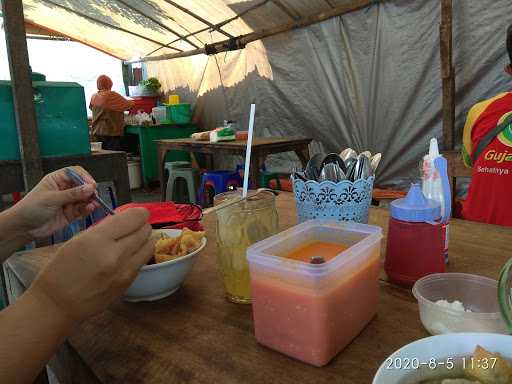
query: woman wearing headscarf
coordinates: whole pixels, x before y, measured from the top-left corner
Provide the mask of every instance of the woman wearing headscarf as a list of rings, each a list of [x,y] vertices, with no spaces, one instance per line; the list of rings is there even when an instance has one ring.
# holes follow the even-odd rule
[[[111,90],[113,83],[111,79],[105,75],[100,75],[97,80],[97,84],[98,92],[92,96],[89,107],[93,111],[92,128],[92,133],[97,139],[103,143],[103,149],[121,151],[121,138],[124,133],[124,111],[128,110],[134,107],[134,102],[126,99],[116,92]]]

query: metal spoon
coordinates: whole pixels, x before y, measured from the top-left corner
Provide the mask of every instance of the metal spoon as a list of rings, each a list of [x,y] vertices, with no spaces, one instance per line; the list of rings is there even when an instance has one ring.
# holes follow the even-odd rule
[[[372,173],[369,160],[365,155],[361,154],[358,158],[355,168],[354,176],[354,180],[352,181],[355,181],[359,179],[365,179],[371,175]]]
[[[346,180],[346,175],[344,171],[343,171],[337,164],[335,168],[336,176],[336,182],[340,182],[341,181]]]
[[[326,167],[323,167],[317,180],[319,182],[329,181],[331,179],[329,179],[327,174],[328,170],[326,170]]]
[[[357,164],[357,159],[355,158],[348,158],[346,162],[347,169],[346,174],[346,179],[350,181],[354,181],[355,169],[355,168]]]
[[[374,174],[372,169],[371,167],[370,160],[369,158],[365,158],[368,160],[364,161],[361,178],[366,179]]]
[[[345,162],[347,162],[348,159],[353,158],[357,158],[357,152],[351,148],[347,148],[340,153],[340,158]]]
[[[304,174],[304,172],[303,172],[296,171],[292,173],[293,178],[295,179],[299,179],[306,182],[308,180]]]
[[[85,179],[77,172],[75,171],[71,168],[65,168],[65,172],[67,176],[71,179],[76,186],[85,185],[86,183]],[[94,195],[93,194],[93,199],[97,202],[98,202],[105,212],[111,215],[115,215],[115,211],[103,200],[101,198],[96,191]]]
[[[313,155],[309,161],[308,162],[305,171],[305,175],[307,179],[312,180],[317,180],[320,175],[322,164],[322,163],[324,156],[323,154],[318,153],[314,155]]]
[[[360,154],[361,155],[366,156],[369,160],[372,156],[372,155],[370,151],[365,151]]]
[[[382,154],[380,153],[375,153],[370,159],[370,164],[374,174],[375,174],[376,170],[378,167],[380,163],[382,156]]]
[[[326,156],[325,157],[322,162],[322,166],[326,166],[325,165],[330,163],[337,164],[344,173],[346,172],[346,167],[345,163],[338,154],[334,153],[331,153]]]
[[[303,181],[307,181],[305,174],[300,167],[294,166],[293,166],[291,174],[290,173],[291,178],[295,179],[299,179]]]
[[[328,163],[323,166],[320,176],[319,181],[324,181],[328,180],[330,181],[337,182],[341,181],[345,179],[345,175],[344,173],[338,165],[339,164],[333,163]]]

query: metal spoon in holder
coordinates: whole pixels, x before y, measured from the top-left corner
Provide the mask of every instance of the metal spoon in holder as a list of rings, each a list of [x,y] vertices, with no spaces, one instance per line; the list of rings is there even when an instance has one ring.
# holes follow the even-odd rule
[[[322,154],[318,153],[314,155],[313,155],[309,161],[308,162],[306,168],[304,172],[306,178],[310,180],[313,180],[318,181],[320,174],[322,166],[322,162],[324,157]]]

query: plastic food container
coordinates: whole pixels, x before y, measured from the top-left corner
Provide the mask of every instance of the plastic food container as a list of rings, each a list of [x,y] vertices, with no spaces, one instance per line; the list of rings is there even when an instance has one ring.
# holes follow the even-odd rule
[[[158,106],[153,108],[152,109],[152,114],[155,119],[157,124],[162,124],[166,119],[166,107],[164,106]]]
[[[260,242],[248,248],[247,255],[250,270],[255,336],[259,343],[302,361],[317,366],[323,366],[354,339],[375,315],[378,307],[381,228],[355,223],[341,223],[323,220],[310,220]],[[312,264],[282,257],[291,251],[316,241],[343,244],[349,247],[331,260],[321,264]]]
[[[432,335],[465,332],[483,332],[508,334],[507,328],[501,314],[498,302],[498,284],[496,280],[476,275],[457,273],[440,273],[427,276],[417,281],[413,288],[413,293],[418,301],[421,321],[428,332]],[[471,313],[440,306],[434,302],[445,299],[449,302],[460,301]]]
[[[93,152],[97,152],[102,150],[102,142],[91,142],[91,151]]]

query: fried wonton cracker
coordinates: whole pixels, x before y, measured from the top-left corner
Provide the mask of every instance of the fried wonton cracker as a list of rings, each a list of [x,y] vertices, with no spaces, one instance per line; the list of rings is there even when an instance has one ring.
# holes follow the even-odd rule
[[[512,366],[498,353],[492,353],[486,350],[482,346],[477,346],[474,353],[473,358],[474,364],[466,365],[465,372],[467,376],[484,384],[512,384]]]
[[[193,231],[187,228],[184,228],[179,237],[166,237],[162,236],[155,244],[155,262],[158,263],[173,260],[177,258],[191,253],[200,247],[202,243],[202,239],[205,235],[205,232]]]

